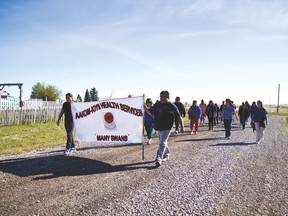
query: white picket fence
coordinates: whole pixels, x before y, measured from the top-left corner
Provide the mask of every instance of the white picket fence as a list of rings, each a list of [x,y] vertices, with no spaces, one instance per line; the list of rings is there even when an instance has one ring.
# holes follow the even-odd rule
[[[10,99],[2,98],[0,98],[0,110],[5,109],[3,110],[10,109],[11,109],[15,107],[19,107],[19,100],[17,99],[8,98]]]
[[[0,99],[0,125],[7,125],[31,123],[39,122],[56,121],[58,117],[62,107],[63,102],[54,102],[38,100],[27,100],[23,102],[23,107],[20,107],[19,100],[15,99],[11,100],[4,99]]]

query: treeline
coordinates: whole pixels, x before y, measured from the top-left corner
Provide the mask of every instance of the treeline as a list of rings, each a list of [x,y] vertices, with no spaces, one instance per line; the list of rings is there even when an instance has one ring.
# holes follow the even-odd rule
[[[58,89],[55,85],[47,85],[44,83],[37,82],[35,85],[33,85],[30,97],[32,99],[40,99],[44,101],[55,101],[59,99],[62,94],[62,91]],[[84,99],[83,100],[79,93],[76,99],[76,102],[84,102],[95,101],[99,101],[98,90],[97,91],[95,87],[93,88],[91,88],[90,91],[87,89],[84,95]]]
[[[95,101],[99,101],[98,90],[97,92],[96,88],[91,88],[89,92],[87,88],[84,96],[84,101],[82,98],[78,93],[78,95],[76,99],[76,102],[86,102]]]

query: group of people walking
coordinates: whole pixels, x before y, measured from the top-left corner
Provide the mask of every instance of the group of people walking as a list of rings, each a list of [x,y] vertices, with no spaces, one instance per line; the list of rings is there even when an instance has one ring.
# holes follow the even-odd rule
[[[231,139],[231,127],[234,117],[239,118],[243,131],[248,123],[248,118],[251,117],[251,126],[256,133],[256,142],[258,145],[263,137],[265,128],[267,124],[267,113],[261,101],[253,102],[251,107],[248,102],[242,103],[238,110],[238,116],[237,116],[235,104],[228,98],[224,101],[223,101],[220,107],[211,100],[209,102],[207,106],[203,99],[199,105],[198,105],[196,100],[194,100],[188,110],[188,115],[191,134],[198,134],[199,124],[203,125],[207,116],[208,120],[208,130],[214,130],[214,126],[223,121],[225,132],[225,138],[229,140]],[[176,97],[174,103],[169,101],[169,91],[162,91],[160,94],[160,101],[158,101],[152,106],[152,101],[149,97],[146,101],[145,110],[145,119],[144,123],[148,138],[148,144],[151,144],[152,134],[153,129],[158,131],[159,139],[159,148],[156,155],[156,165],[157,167],[161,166],[162,162],[167,160],[170,154],[168,146],[168,138],[173,127],[173,123],[175,123],[175,133],[179,133],[179,123],[180,125],[180,132],[183,132],[183,124],[182,117],[186,116],[185,106],[180,101],[180,97]]]
[[[160,91],[160,100],[157,100],[154,105],[151,98],[147,98],[144,107],[145,111],[144,116],[144,124],[148,139],[147,144],[151,144],[153,131],[157,131],[159,139],[159,147],[156,154],[156,167],[161,166],[164,161],[168,160],[170,153],[168,145],[168,139],[175,123],[175,133],[184,133],[184,126],[182,118],[186,117],[186,111],[184,106],[180,101],[180,97],[176,97],[174,104],[170,100],[170,95],[168,91]],[[213,130],[213,127],[219,123],[218,120],[224,124],[226,139],[231,139],[231,125],[236,115],[236,107],[230,99],[226,99],[226,102],[223,101],[220,107],[211,100],[209,102],[207,106],[202,99],[200,105],[198,105],[196,100],[194,100],[188,110],[188,115],[191,134],[198,134],[199,124],[203,125],[207,116],[208,122],[209,130]],[[263,106],[263,103],[259,100],[250,106],[248,102],[242,103],[238,110],[238,113],[243,130],[244,130],[250,115],[251,119],[251,126],[256,132],[256,142],[259,143],[263,137],[265,128],[267,124],[267,112]],[[58,127],[60,124],[60,120],[64,114],[65,116],[65,127],[67,135],[67,141],[64,153],[68,154],[76,151],[75,145],[72,133],[74,128],[71,110],[71,103],[73,103],[73,97],[71,93],[66,93],[66,102],[64,103],[57,122]]]

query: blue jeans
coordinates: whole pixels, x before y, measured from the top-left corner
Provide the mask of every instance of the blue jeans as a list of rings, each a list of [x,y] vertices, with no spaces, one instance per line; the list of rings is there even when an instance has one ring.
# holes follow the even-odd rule
[[[169,154],[168,141],[169,136],[171,132],[171,130],[161,130],[163,131],[158,131],[159,137],[159,147],[157,151],[156,157],[156,161],[162,162],[163,158],[168,154]]]
[[[146,125],[145,128],[147,135],[148,139],[151,139],[152,138],[153,126],[154,125]]]
[[[225,137],[230,137],[231,135],[231,127],[232,119],[224,119],[224,123],[225,133]]]

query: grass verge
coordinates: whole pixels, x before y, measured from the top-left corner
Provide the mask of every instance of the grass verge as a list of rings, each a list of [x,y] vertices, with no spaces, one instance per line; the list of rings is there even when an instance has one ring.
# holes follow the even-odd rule
[[[44,123],[40,123],[19,125],[5,126],[0,126],[0,155],[21,154],[19,153],[27,152],[35,150],[41,150],[49,148],[63,145],[64,148],[66,140],[66,134],[64,126],[62,124],[59,128],[55,122],[48,122]]]

